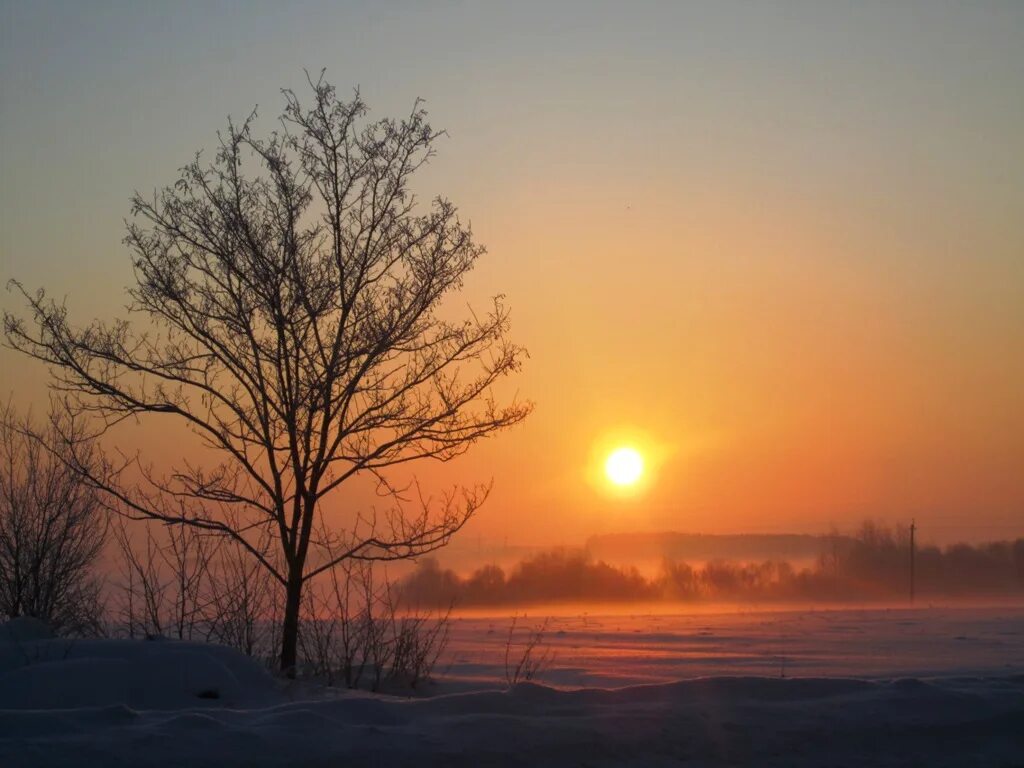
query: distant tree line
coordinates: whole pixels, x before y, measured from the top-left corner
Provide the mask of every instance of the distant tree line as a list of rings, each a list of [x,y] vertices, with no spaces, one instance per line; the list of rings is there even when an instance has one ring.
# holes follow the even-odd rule
[[[586,549],[555,549],[529,557],[508,570],[488,564],[465,576],[441,567],[435,559],[426,559],[397,586],[404,600],[425,605],[456,605],[463,607],[568,602],[657,601],[661,600],[750,602],[793,601],[853,601],[906,599],[910,589],[910,543],[908,530],[865,522],[855,536],[833,536],[812,566],[798,567],[785,560],[742,561],[715,559],[699,565],[665,558],[656,576],[646,576],[634,567],[615,566],[593,558]],[[1024,538],[976,545],[920,546],[915,551],[915,584],[918,597],[1024,595]]]

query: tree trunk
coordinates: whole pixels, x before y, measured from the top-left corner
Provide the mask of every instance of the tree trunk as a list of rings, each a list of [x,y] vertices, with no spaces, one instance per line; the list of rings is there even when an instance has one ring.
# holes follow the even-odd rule
[[[280,668],[288,677],[293,679],[296,675],[299,620],[301,604],[302,568],[291,568],[286,586],[285,608],[283,617]]]

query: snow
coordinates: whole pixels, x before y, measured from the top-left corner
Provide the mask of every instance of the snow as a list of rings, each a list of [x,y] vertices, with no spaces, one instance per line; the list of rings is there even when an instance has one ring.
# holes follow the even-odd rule
[[[0,765],[5,766],[490,766],[602,766],[1023,765],[1024,756],[1024,611],[1018,608],[958,610],[792,612],[710,616],[564,616],[551,619],[547,635],[557,656],[539,685],[527,683],[505,691],[500,684],[508,619],[464,618],[454,626],[452,651],[432,695],[407,698],[282,685],[254,662],[227,648],[190,643],[102,640],[17,639],[0,642]]]
[[[594,615],[583,613],[547,617],[543,608],[517,620],[522,630],[548,622],[544,641],[556,657],[551,669],[543,676],[543,682],[560,686],[617,687],[720,675],[850,677],[876,679],[943,676],[948,674],[993,676],[1024,673],[1024,606],[1002,607],[941,607],[826,610],[783,610],[671,615],[637,613]],[[476,687],[503,676],[504,649],[508,638],[508,617],[459,618],[453,625],[445,676],[448,686]]]
[[[265,670],[252,660],[226,647],[210,644],[161,641],[43,639],[0,643],[0,711],[21,710],[69,709],[83,707],[125,706],[134,709],[169,710],[231,706],[238,707],[268,706],[283,701],[279,685]]]
[[[50,639],[54,637],[54,633],[46,623],[33,617],[19,617],[0,624],[0,643],[9,642],[23,642]]]

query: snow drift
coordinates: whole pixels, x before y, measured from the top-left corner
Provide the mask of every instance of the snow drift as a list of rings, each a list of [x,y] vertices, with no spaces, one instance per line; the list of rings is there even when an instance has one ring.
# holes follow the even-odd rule
[[[1024,675],[865,680],[839,677],[710,677],[654,685],[563,690],[525,683],[510,690],[480,690],[416,699],[284,687],[250,659],[224,647],[167,641],[64,641],[29,632],[0,642],[0,764],[8,768],[35,766],[334,766],[600,766],[737,765],[782,766],[845,765],[1014,766],[1024,762]]]
[[[45,632],[17,629],[0,634],[0,710],[39,710],[122,705],[133,709],[162,710],[218,706],[222,707],[267,706],[283,701],[277,682],[254,661],[231,649],[219,645],[161,640],[72,640],[47,637]]]

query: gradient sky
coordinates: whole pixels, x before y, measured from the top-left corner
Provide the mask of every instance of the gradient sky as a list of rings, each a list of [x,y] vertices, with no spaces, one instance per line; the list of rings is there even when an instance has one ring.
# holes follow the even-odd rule
[[[417,183],[422,193],[449,195],[490,250],[468,283],[465,297],[475,305],[502,291],[512,308],[514,335],[532,354],[515,387],[538,405],[527,424],[480,447],[452,466],[419,468],[425,483],[494,477],[495,493],[468,536],[534,543],[575,543],[590,533],[616,530],[823,531],[868,517],[918,522],[927,540],[982,539],[1024,534],[1024,3],[905,2],[767,3],[385,3],[33,3],[1,1],[0,22],[0,275],[65,296],[80,320],[117,315],[131,271],[121,240],[130,192],[166,185],[196,149],[213,146],[216,129],[259,104],[265,127],[280,110],[279,87],[301,87],[304,68],[326,70],[341,92],[358,84],[375,115],[404,114],[422,96],[435,124],[451,134]],[[596,477],[605,448],[627,439],[646,452],[653,471],[638,494],[614,494]],[[45,371],[1,351],[0,387],[20,405],[44,402]]]

